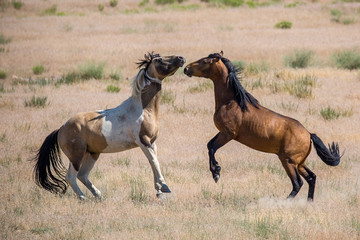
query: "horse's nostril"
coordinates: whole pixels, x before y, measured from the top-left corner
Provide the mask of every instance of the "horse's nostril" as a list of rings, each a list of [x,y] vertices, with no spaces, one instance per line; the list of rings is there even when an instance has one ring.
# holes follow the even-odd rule
[[[186,61],[184,57],[180,56],[177,56],[177,58],[183,62],[185,62]]]

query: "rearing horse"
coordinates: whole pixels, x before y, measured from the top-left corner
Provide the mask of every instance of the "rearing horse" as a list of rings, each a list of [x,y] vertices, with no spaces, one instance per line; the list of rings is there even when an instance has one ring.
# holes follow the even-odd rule
[[[189,77],[193,76],[200,77],[209,78],[214,82],[215,104],[214,122],[219,132],[207,145],[208,149],[210,168],[215,182],[219,181],[221,168],[215,158],[215,152],[220,148],[233,139],[251,148],[264,152],[277,154],[292,183],[293,189],[287,198],[292,198],[296,196],[303,184],[300,175],[309,183],[308,200],[313,201],[316,180],[316,176],[305,164],[306,159],[311,150],[311,141],[312,141],[319,156],[327,165],[334,166],[338,165],[340,161],[339,149],[338,144],[333,142],[328,150],[321,139],[314,134],[309,133],[297,120],[281,115],[266,108],[260,105],[256,99],[242,87],[237,77],[237,70],[228,59],[224,58],[222,52],[215,53],[187,65],[183,72]]]
[[[101,198],[101,192],[89,181],[88,176],[96,161],[101,153],[110,153],[119,152],[133,148],[140,147],[148,159],[154,175],[154,183],[158,195],[171,192],[164,180],[157,157],[157,150],[155,142],[159,132],[158,118],[162,81],[165,77],[173,75],[186,61],[182,56],[170,56],[162,57],[158,54],[149,53],[138,63],[140,70],[133,80],[133,89],[132,96],[115,108],[91,112],[77,113],[58,129],[52,132],[44,141],[35,158],[34,177],[36,183],[48,191],[55,193],[65,193],[69,184],[80,199],[86,199],[77,184],[77,178],[90,190],[95,197]],[[70,161],[67,173],[60,157],[60,148]]]

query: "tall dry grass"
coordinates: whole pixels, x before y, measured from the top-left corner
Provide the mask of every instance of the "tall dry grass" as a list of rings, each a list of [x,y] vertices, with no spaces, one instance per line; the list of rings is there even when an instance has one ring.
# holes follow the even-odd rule
[[[349,49],[360,44],[359,23],[343,25],[332,22],[329,13],[331,2],[308,3],[292,8],[284,8],[282,3],[260,8],[216,8],[197,1],[190,1],[183,4],[200,4],[199,9],[186,11],[149,4],[158,11],[147,12],[134,1],[122,1],[114,8],[110,8],[107,1],[50,1],[26,0],[21,9],[5,8],[0,13],[0,33],[12,41],[1,46],[6,50],[0,53],[0,69],[5,71],[8,77],[0,82],[0,239],[251,239],[356,239],[360,237],[360,200],[359,191],[360,153],[358,149],[360,138],[359,112],[360,96],[360,76],[358,71],[340,70],[327,66],[328,57],[336,50]],[[223,169],[220,181],[215,185],[209,172],[206,144],[217,132],[212,120],[214,105],[213,91],[205,79],[188,78],[180,71],[164,83],[163,88],[173,99],[160,105],[160,135],[157,141],[160,164],[166,180],[173,193],[165,200],[156,199],[152,174],[148,161],[139,149],[113,154],[102,154],[90,175],[93,182],[105,196],[102,202],[95,201],[90,192],[80,185],[88,197],[87,201],[79,203],[71,189],[63,196],[55,196],[37,187],[32,180],[32,164],[28,162],[48,134],[63,124],[69,117],[78,112],[115,107],[131,94],[129,79],[137,73],[135,62],[150,50],[165,54],[180,54],[190,62],[222,49],[228,59],[235,61],[243,61],[253,66],[264,61],[269,65],[268,69],[243,76],[242,83],[264,106],[297,119],[311,132],[317,133],[325,142],[338,141],[342,150],[347,149],[340,165],[334,168],[325,166],[313,150],[307,161],[308,166],[318,175],[314,203],[306,203],[307,183],[293,201],[284,200],[291,190],[291,183],[276,156],[255,151],[235,142],[230,142],[217,152],[217,158]],[[88,61],[104,64],[105,78],[70,84],[30,84],[28,78],[57,79],[67,73],[75,70]],[[282,66],[283,56],[298,48],[311,49],[321,64],[303,69],[289,69]],[[290,94],[284,87],[305,76],[311,76],[315,81],[310,97],[302,98]],[[341,110],[352,110],[353,115],[325,121],[319,111],[329,106]],[[25,107],[24,102],[34,96],[47,97],[47,105],[43,108]],[[293,27],[287,30],[274,29],[274,24],[285,19],[292,21]],[[39,14],[55,4],[57,12],[64,12],[65,16]],[[33,76],[32,66],[42,64],[46,70],[41,76]],[[121,89],[119,93],[106,92],[107,85],[114,83]],[[115,82],[109,75],[114,72],[121,72],[121,79]],[[101,13],[98,9],[98,3],[106,6]],[[138,9],[138,13],[129,13],[131,9]],[[351,7],[358,8],[358,3],[352,3]]]

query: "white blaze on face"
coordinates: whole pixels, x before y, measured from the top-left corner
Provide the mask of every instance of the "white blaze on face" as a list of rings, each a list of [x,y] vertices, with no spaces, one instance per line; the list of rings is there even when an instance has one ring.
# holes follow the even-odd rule
[[[132,148],[137,147],[136,141],[139,137],[140,129],[144,118],[143,115],[143,110],[141,102],[137,98],[130,97],[120,105],[116,108],[99,111],[104,116],[102,122],[102,133],[106,139],[107,147],[102,151],[107,153],[114,152],[118,152],[126,150]]]

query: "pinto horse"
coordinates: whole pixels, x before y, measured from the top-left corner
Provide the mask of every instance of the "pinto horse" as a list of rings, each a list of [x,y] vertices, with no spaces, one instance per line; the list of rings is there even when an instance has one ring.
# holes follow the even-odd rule
[[[133,80],[133,87],[132,96],[115,108],[91,112],[77,113],[58,129],[47,136],[34,159],[36,163],[34,169],[34,179],[37,184],[47,190],[54,193],[65,193],[69,184],[80,199],[86,199],[77,184],[77,178],[89,189],[96,198],[101,198],[101,192],[89,181],[88,176],[96,161],[101,153],[110,153],[119,152],[133,148],[140,147],[148,159],[152,168],[157,196],[171,192],[164,180],[157,157],[157,150],[155,142],[159,130],[158,117],[161,94],[162,81],[165,77],[173,75],[186,61],[182,56],[168,56],[162,57],[158,54],[150,53],[145,55],[145,59],[137,63],[140,70]],[[70,161],[67,173],[60,156],[60,148]]]
[[[237,77],[238,70],[232,64],[228,59],[224,58],[222,51],[219,53],[215,53],[189,64],[185,67],[184,72],[189,77],[193,76],[200,77],[209,78],[214,82],[215,104],[214,122],[219,132],[214,138],[209,141],[207,145],[209,157],[210,169],[215,182],[219,181],[221,168],[215,158],[215,152],[220,148],[233,139],[251,148],[264,152],[277,154],[284,168],[292,183],[293,189],[287,198],[292,198],[296,196],[303,184],[300,174],[306,180],[309,185],[308,200],[313,201],[316,179],[316,175],[304,164],[311,150],[311,140],[319,156],[327,165],[335,166],[340,163],[339,149],[338,144],[333,142],[328,149],[317,135],[309,133],[302,124],[296,120],[272,111],[260,105],[256,99],[242,87]]]

